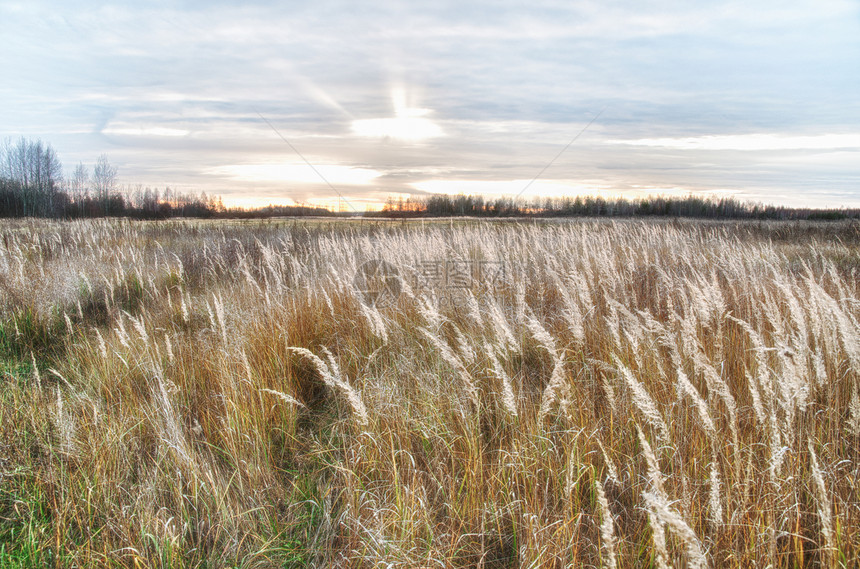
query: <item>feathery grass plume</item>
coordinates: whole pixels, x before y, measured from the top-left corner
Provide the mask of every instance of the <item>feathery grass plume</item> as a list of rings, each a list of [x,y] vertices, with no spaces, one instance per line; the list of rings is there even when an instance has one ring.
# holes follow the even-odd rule
[[[192,457],[193,451],[189,445],[176,414],[175,410],[160,372],[156,372],[154,378],[156,382],[156,391],[153,395],[153,400],[156,405],[162,420],[160,425],[161,439],[167,446],[175,451],[177,455],[186,466],[192,469],[196,468],[195,462]]]
[[[576,344],[581,345],[585,340],[585,334],[583,324],[583,320],[579,304],[573,299],[569,289],[558,275],[553,273],[551,277],[562,299],[564,307],[561,311],[561,314],[567,324]]]
[[[487,344],[487,354],[492,364],[496,377],[502,381],[502,403],[507,412],[514,417],[518,417],[518,413],[516,400],[511,379],[505,371],[498,358],[496,352],[496,347],[491,344]]]
[[[75,427],[73,417],[64,412],[64,407],[61,389],[59,383],[56,387],[57,399],[57,407],[55,419],[55,424],[60,436],[60,451],[68,456],[77,450],[74,443]],[[50,371],[61,379],[69,387],[68,381],[52,368]]]
[[[447,319],[447,318],[440,313],[429,298],[423,296],[419,298],[418,307],[418,311],[424,319],[434,330],[438,330]]]
[[[637,435],[642,451],[644,457],[645,457],[648,470],[648,474],[651,485],[659,494],[665,494],[663,483],[663,477],[660,469],[658,460],[650,444],[638,424],[636,424]]]
[[[695,354],[700,344],[698,336],[697,322],[694,315],[691,311],[684,311],[685,316],[683,317],[676,312],[672,314],[673,321],[679,330],[678,338],[680,342],[680,350],[688,354]]]
[[[214,309],[215,307],[215,314],[217,318],[218,326],[221,333],[223,343],[227,346],[228,339],[223,302],[220,294],[216,295],[212,294]]]
[[[723,510],[721,498],[721,485],[718,458],[716,451],[712,449],[712,458],[710,466],[709,497],[709,507],[710,521],[715,526],[720,526],[723,522]]]
[[[607,452],[599,438],[594,438],[597,444],[606,465],[608,477],[613,483],[620,484],[620,481],[615,464],[614,462]]]
[[[249,266],[245,263],[243,263],[240,269],[245,278],[245,282],[254,289],[257,294],[261,296],[263,295],[263,290],[256,278],[251,274]]]
[[[299,347],[287,347],[287,350],[293,352],[306,358],[312,362],[326,385],[335,390],[340,392],[348,401],[356,418],[361,426],[366,426],[369,421],[368,413],[364,404],[358,392],[345,380],[341,378],[339,368],[336,363],[333,356],[329,350],[323,347],[323,350],[329,360],[331,368],[324,361],[309,350]]]
[[[823,474],[819,464],[811,442],[809,442],[808,447],[810,458],[812,478],[814,485],[816,501],[818,506],[818,513],[821,524],[821,531],[824,537],[825,545],[828,551],[828,557],[830,557],[836,552],[836,544],[834,540],[834,528],[832,511],[830,497],[825,484]]]
[[[478,407],[480,403],[479,392],[475,385],[471,375],[465,367],[462,362],[444,341],[429,330],[420,326],[417,329],[424,335],[439,352],[443,360],[456,370],[463,383],[464,389],[467,395],[474,405]]]
[[[515,307],[516,321],[520,322],[524,320],[529,309],[525,299],[525,287],[522,280],[518,279],[517,281],[515,293]]]
[[[261,388],[257,391],[270,394],[280,399],[286,403],[290,405],[294,405],[305,409],[305,405],[293,397],[283,392],[266,388]]]
[[[99,352],[102,358],[107,358],[107,349],[106,344],[103,337],[102,337],[101,333],[97,328],[93,328],[95,333],[98,345]]]
[[[538,418],[539,424],[543,424],[544,420],[554,404],[558,401],[563,412],[566,416],[571,399],[571,389],[565,373],[565,366],[563,360],[553,353],[554,361],[554,366],[549,380],[543,392]]]
[[[633,395],[632,399],[634,404],[646,418],[651,425],[656,429],[664,444],[669,444],[670,441],[669,430],[652,397],[641,383],[635,379],[632,372],[625,366],[617,356],[613,354],[613,360],[617,369],[625,380]]]
[[[73,388],[69,382],[60,372],[53,368],[48,368],[48,373],[58,378],[71,390]]]
[[[641,310],[636,312],[642,321],[642,329],[646,332],[657,337],[658,342],[663,345],[672,350],[673,361],[677,363],[675,359],[677,356],[677,348],[672,339],[666,326],[655,318],[651,313],[645,310]]]
[[[814,386],[819,389],[825,387],[828,383],[828,379],[826,367],[824,359],[819,351],[813,351],[811,356],[814,374],[813,373]]]
[[[770,452],[771,456],[768,468],[769,472],[774,483],[778,484],[786,454],[792,449],[782,444],[781,432],[776,422],[776,418],[772,416],[771,418],[770,441]]]
[[[858,334],[858,325],[842,307],[837,302],[828,295],[823,303],[829,308],[832,320],[835,321],[843,349],[855,373],[860,373],[860,334]],[[819,294],[827,295],[822,290]],[[841,278],[837,282],[841,283]]]
[[[827,274],[830,279],[837,290],[836,299],[842,300],[850,296],[845,285],[844,279],[839,276],[839,271],[831,259],[827,259]]]
[[[189,313],[188,304],[186,301],[186,297],[190,298],[187,292],[180,295],[180,309],[183,322],[187,324],[189,321],[190,316]]]
[[[554,339],[538,320],[534,316],[529,309],[526,318],[526,325],[532,335],[541,347],[549,353],[554,360],[558,360],[559,353]]]
[[[491,298],[488,304],[490,315],[490,320],[494,328],[496,337],[499,343],[506,349],[514,351],[519,351],[519,344],[517,340],[514,336],[505,318],[501,308],[495,300]]]
[[[31,364],[33,377],[36,383],[38,389],[41,391],[42,387],[41,378],[39,370],[33,352],[30,352],[31,358]]]
[[[762,400],[761,394],[758,385],[758,380],[747,371],[745,375],[752,402],[752,406],[758,423],[761,427],[765,427],[768,423]]]
[[[130,349],[129,337],[126,331],[124,323],[124,317],[126,313],[122,310],[117,318],[117,325],[114,329],[120,342],[125,348]]]
[[[849,416],[846,420],[846,430],[851,434],[855,436],[860,436],[860,390],[856,386],[852,391],[851,400],[848,407],[849,412]]]
[[[785,413],[784,423],[788,426],[794,424],[794,419],[798,413],[802,413],[806,410],[810,389],[807,381],[805,365],[800,366],[795,362],[795,351],[784,346],[776,351],[782,368],[781,378],[777,385],[779,389],[779,403]]]
[[[701,422],[707,433],[712,439],[716,437],[716,429],[709,413],[707,404],[701,396],[696,388],[690,381],[680,366],[676,370],[679,395],[683,394],[689,397],[693,402],[696,408]]]
[[[480,306],[474,294],[471,289],[467,289],[467,307],[468,309],[467,314],[472,321],[479,329],[483,328],[484,324]]]
[[[457,341],[458,350],[465,362],[469,364],[474,364],[476,361],[476,355],[474,351],[466,338],[457,326],[452,324],[456,341]]]
[[[110,310],[113,306],[112,299],[113,287],[109,284],[108,289],[103,290],[103,296],[104,302],[106,309]],[[107,291],[110,290],[110,293]]]
[[[245,377],[241,379],[250,386],[253,386],[253,374],[251,366],[244,348],[240,349],[240,357],[243,368],[245,372]]]
[[[715,393],[723,402],[729,416],[729,424],[735,443],[738,441],[737,422],[737,404],[729,386],[718,371],[716,370],[703,351],[699,347],[694,354],[693,361],[695,369],[704,378],[709,392]]]
[[[614,534],[615,530],[613,516],[608,503],[603,485],[595,476],[594,482],[600,513],[602,519],[600,529],[602,545],[604,552],[604,563],[607,568],[613,569],[617,568],[615,536]]]
[[[763,340],[757,331],[747,322],[728,314],[726,318],[737,323],[748,335],[753,346],[752,350],[755,356],[757,369],[755,375],[747,373],[747,381],[755,412],[761,426],[766,428],[769,423],[768,417],[774,415],[765,409],[765,403],[771,404],[774,396],[771,383],[768,377],[768,366],[763,354],[765,350]],[[764,398],[760,391],[764,389]]]
[[[143,316],[139,319],[134,317],[127,313],[125,313],[131,321],[133,326],[135,330],[138,334],[145,344],[148,344],[149,338],[145,327],[143,323]]]
[[[93,289],[91,281],[86,273],[81,273],[80,276],[84,284],[85,288],[85,294],[89,295],[93,294]]]
[[[617,370],[609,364],[601,360],[593,358],[587,358],[587,363],[594,368],[598,369],[592,373],[599,373],[600,379],[600,385],[613,413],[617,411],[616,406],[616,399],[615,386],[611,384],[611,379],[617,375]]]
[[[581,428],[573,434],[573,439],[568,447],[568,452],[567,465],[565,469],[565,483],[564,490],[565,496],[568,500],[572,500],[572,495],[580,480],[584,472],[588,471],[590,467],[581,464],[579,452],[579,438],[585,429]],[[579,476],[574,479],[574,471],[578,471]]]
[[[638,351],[639,345],[645,337],[645,331],[641,324],[637,315],[630,310],[624,305],[612,298],[607,298],[607,302],[612,308],[617,318],[619,324],[623,322],[622,331],[625,337],[631,340],[634,352]]]
[[[67,313],[64,310],[63,314],[67,332],[70,336],[73,334],[73,327],[70,319]]]
[[[695,314],[699,317],[698,320],[703,323],[709,323],[719,319],[719,318],[725,311],[725,306],[719,286],[710,279],[706,278],[705,275],[698,275],[694,273],[692,280],[688,280],[688,282],[696,293],[691,295],[692,305]]]
[[[210,327],[213,332],[218,329],[218,323],[213,309],[208,300],[206,299],[205,304],[209,321]]]
[[[759,309],[764,315],[763,321],[767,322],[771,328],[771,338],[776,343],[784,343],[787,337],[788,332],[786,319],[782,318],[779,301],[775,298],[775,295],[771,289],[766,289],[762,291],[763,300],[759,305]],[[772,266],[770,278],[773,280],[777,279],[775,270]]]
[[[680,539],[685,548],[688,567],[699,569],[704,569],[709,566],[708,561],[703,551],[700,541],[693,530],[681,516],[669,506],[666,497],[656,492],[646,491],[642,493],[646,506],[660,522],[670,529],[674,535]]]
[[[652,533],[652,540],[655,552],[655,565],[661,569],[666,569],[670,567],[669,561],[670,557],[667,549],[665,529],[664,524],[652,508],[646,508]],[[636,428],[639,441],[642,448],[642,453],[646,460],[651,487],[657,495],[665,496],[662,474],[660,470],[658,461],[651,447],[637,423]]]
[[[385,323],[380,313],[375,307],[367,306],[363,303],[359,302],[360,310],[368,323],[372,333],[384,343],[388,342],[389,338]]]
[[[792,324],[791,329],[793,334],[797,335],[799,339],[798,345],[808,347],[809,341],[809,335],[806,320],[804,313],[798,301],[797,295],[788,283],[784,279],[783,277],[775,279],[774,285],[784,297],[784,304],[788,306]]]
[[[331,298],[327,292],[324,286],[319,289],[322,296],[329,311],[329,315],[334,318],[336,314]],[[359,301],[360,305],[362,303]]]
[[[841,339],[838,328],[831,325],[834,320],[832,312],[837,307],[834,301],[817,281],[815,275],[811,274],[807,275],[805,283],[807,288],[806,295],[810,320],[810,327],[821,348],[825,354],[837,352],[841,343]]]
[[[615,305],[608,303],[608,311],[603,315],[605,323],[604,329],[608,332],[612,340],[612,346],[617,349],[623,349],[623,344],[619,330],[620,324],[620,318],[616,307],[618,304],[616,301]]]
[[[165,331],[164,336],[165,343],[165,347],[169,363],[175,363],[175,358],[169,333]]]

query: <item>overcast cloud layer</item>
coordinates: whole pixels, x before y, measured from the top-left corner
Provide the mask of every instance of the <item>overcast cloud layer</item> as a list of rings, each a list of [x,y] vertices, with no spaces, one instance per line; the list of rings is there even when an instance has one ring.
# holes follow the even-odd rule
[[[618,195],[713,193],[784,205],[860,206],[860,3],[844,0],[729,2],[647,2],[577,1],[537,3],[438,1],[425,8],[406,2],[229,3],[201,2],[106,3],[25,1],[0,3],[0,136],[39,138],[54,145],[69,173],[79,161],[89,166],[104,152],[119,169],[122,182],[218,193],[229,203],[330,203],[336,196],[321,175],[357,209],[399,195],[441,192],[515,196],[557,156],[523,195],[597,194]]]

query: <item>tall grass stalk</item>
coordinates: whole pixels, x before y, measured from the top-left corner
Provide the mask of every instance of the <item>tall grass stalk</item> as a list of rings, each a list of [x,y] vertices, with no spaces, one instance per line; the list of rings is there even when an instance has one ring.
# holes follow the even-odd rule
[[[719,223],[679,221],[389,222],[347,219],[250,222],[8,221],[0,225],[0,565],[74,567],[424,567],[504,569],[518,567],[851,567],[860,565],[860,522],[856,483],[860,476],[860,233],[852,223]],[[369,260],[384,261],[400,274],[400,296],[370,306],[352,283],[357,270]],[[436,275],[433,268],[471,268],[467,288]],[[493,276],[478,271],[503,264],[504,270]]]

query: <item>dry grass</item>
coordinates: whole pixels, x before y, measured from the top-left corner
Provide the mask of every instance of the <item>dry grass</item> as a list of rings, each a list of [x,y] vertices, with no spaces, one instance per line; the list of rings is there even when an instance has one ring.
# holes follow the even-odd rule
[[[536,225],[477,223],[99,223],[6,223],[0,239],[0,566],[248,567],[737,567],[856,566],[860,558],[860,297],[857,228],[851,225],[582,222]],[[396,302],[369,306],[351,284],[359,266],[383,258],[407,278]],[[496,280],[481,279],[468,290],[417,286],[434,262],[505,262]]]

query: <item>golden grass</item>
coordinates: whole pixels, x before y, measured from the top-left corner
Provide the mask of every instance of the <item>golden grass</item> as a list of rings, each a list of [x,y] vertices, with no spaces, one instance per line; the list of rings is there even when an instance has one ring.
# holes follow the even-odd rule
[[[265,222],[251,223],[9,222],[0,232],[0,565],[164,567],[679,567],[853,567],[860,561],[860,307],[858,230],[853,225],[626,222],[496,223]],[[405,284],[395,302],[370,305],[352,285],[357,269],[375,258],[399,268]],[[504,263],[503,274],[456,289],[418,279],[429,263]]]

